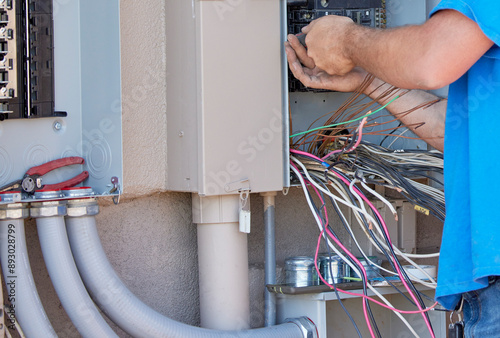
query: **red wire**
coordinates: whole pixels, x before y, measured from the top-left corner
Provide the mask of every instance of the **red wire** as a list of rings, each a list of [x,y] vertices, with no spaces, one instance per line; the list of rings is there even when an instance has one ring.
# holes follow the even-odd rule
[[[397,258],[393,257],[395,264],[396,270],[403,284],[410,295],[419,309],[417,313],[421,313],[428,328],[432,338],[435,338],[435,336],[429,321],[427,317],[424,315],[425,309],[423,309],[403,277],[398,265],[396,262]],[[356,188],[354,188],[355,192],[367,203],[380,220],[383,229],[388,239],[388,244],[392,246],[392,242],[390,238],[389,232],[385,223],[382,217],[378,211],[368,199]],[[305,152],[291,149],[290,152],[307,156],[323,162],[323,160],[316,156],[312,154]],[[343,177],[334,171],[332,170],[333,173],[346,184],[349,185],[349,182]],[[340,244],[337,241],[329,232],[327,228],[326,231],[339,246],[344,247]],[[360,137],[353,148],[353,149],[358,146],[361,138]],[[351,256],[345,248],[342,249]],[[296,166],[292,163],[293,166],[300,172]],[[362,266],[360,262],[356,260],[357,263]],[[362,269],[366,278],[366,272]]]

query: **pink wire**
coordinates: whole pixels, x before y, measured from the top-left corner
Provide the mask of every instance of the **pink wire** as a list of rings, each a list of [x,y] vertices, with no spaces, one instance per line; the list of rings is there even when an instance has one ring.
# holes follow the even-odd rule
[[[355,192],[367,203],[380,220],[382,225],[383,230],[387,236],[389,245],[392,246],[392,243],[387,226],[386,226],[385,222],[379,212],[369,200],[355,187],[354,188]],[[396,262],[397,258],[396,257],[392,257],[395,264],[396,270],[403,284],[417,306],[420,311],[423,311],[423,309],[418,301],[416,297],[406,282],[398,265]],[[433,333],[432,327],[428,319],[423,312],[421,312],[427,327],[428,328],[432,338],[435,338],[434,331]],[[346,184],[349,185],[349,182],[343,177],[334,171],[331,171]]]
[[[363,294],[355,293],[344,290],[336,287],[337,291],[345,294],[364,298],[381,306],[385,308],[399,313],[406,314],[418,314],[430,311],[431,310],[436,307],[440,303],[436,302],[431,306],[423,310],[411,311],[400,310],[389,306],[378,301],[370,297]],[[323,277],[320,272],[318,267],[316,265],[316,269],[319,276],[323,283],[332,289],[335,289],[335,287],[328,283]],[[321,241],[323,234],[323,230],[318,239],[318,241],[315,258],[317,261],[317,258],[319,251]]]
[[[395,264],[396,270],[404,286],[417,306],[424,319],[424,320],[432,338],[435,338],[435,336],[430,323],[424,313],[424,310],[421,306],[416,297],[406,282],[399,267],[396,263],[397,257],[392,257]],[[354,186],[354,191],[365,201],[380,220],[382,225],[383,230],[388,238],[388,242],[392,247],[392,243],[388,229],[382,217],[378,211],[370,201]],[[316,156],[312,154],[305,152],[297,150],[289,150],[294,153],[307,156],[323,162],[323,160]],[[349,185],[349,182],[343,177],[334,171],[331,171],[346,184]],[[353,148],[353,149],[358,146],[361,138],[361,134],[360,133],[360,137]],[[334,240],[337,243],[336,239],[326,230],[327,232]],[[296,166],[292,163],[296,169],[300,172]],[[362,264],[354,258],[358,264]],[[347,250],[346,253],[351,256]],[[364,271],[365,277],[367,273]]]
[[[361,141],[362,137],[362,132],[364,125],[367,121],[367,117],[366,117],[362,119],[358,128],[359,134],[359,135],[355,144],[351,149],[346,150],[346,152],[351,152],[355,150],[359,145]],[[321,158],[323,162],[325,160],[332,155],[342,152],[342,150],[336,150],[331,152],[325,156]]]
[[[315,267],[319,277],[323,282],[327,284],[323,278],[319,270],[317,260],[318,260],[318,256],[321,238],[326,230],[327,233],[343,251],[357,263],[361,269],[366,281],[367,279],[367,274],[365,269],[363,266],[349,250],[343,246],[341,242],[327,229],[325,223],[324,225],[320,217],[319,221],[321,225],[322,229],[320,236],[318,240],[318,244],[317,249],[315,255]],[[366,322],[370,333],[373,338],[375,337],[371,324],[370,320],[368,316],[367,307],[365,302],[363,302],[363,310]],[[314,185],[310,184],[313,188],[321,202],[324,206],[325,203],[321,195]],[[292,163],[296,169],[298,168]],[[306,179],[303,177],[304,181]],[[300,173],[300,170],[297,171]],[[326,214],[326,208],[325,211]]]

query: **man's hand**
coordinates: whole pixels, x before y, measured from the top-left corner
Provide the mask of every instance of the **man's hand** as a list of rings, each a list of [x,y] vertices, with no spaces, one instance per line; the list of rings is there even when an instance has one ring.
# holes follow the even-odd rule
[[[338,75],[342,76],[348,74],[356,65],[349,56],[347,49],[351,32],[357,27],[351,18],[342,16],[328,15],[311,22],[308,26],[304,27],[301,31],[306,34],[307,55],[315,62],[316,66],[323,70],[330,75]]]
[[[318,67],[316,65],[313,59],[309,57],[307,51],[300,43],[295,35],[288,35],[288,42],[285,42],[285,48],[290,69],[296,78],[306,86],[311,88],[322,89],[345,92],[353,92],[361,85],[367,74],[362,68],[356,68],[352,70],[344,76],[330,75]]]

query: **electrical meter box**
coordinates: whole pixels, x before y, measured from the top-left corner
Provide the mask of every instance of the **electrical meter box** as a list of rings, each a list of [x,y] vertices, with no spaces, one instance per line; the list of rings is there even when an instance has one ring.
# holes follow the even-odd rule
[[[0,187],[22,178],[28,169],[60,158],[78,156],[85,160],[84,165],[74,165],[55,170],[41,177],[43,185],[64,181],[83,171],[88,171],[89,177],[83,182],[84,186],[91,187],[96,195],[119,194],[122,182],[121,92],[119,0],[73,0],[69,1],[49,0],[6,0],[0,2]]]
[[[197,0],[193,1],[167,1],[167,136],[167,186],[169,190],[195,192],[203,196],[229,194],[244,190],[256,192],[281,190],[284,184],[283,171],[284,146],[283,141],[283,70],[281,23],[282,1],[252,0],[210,1]]]

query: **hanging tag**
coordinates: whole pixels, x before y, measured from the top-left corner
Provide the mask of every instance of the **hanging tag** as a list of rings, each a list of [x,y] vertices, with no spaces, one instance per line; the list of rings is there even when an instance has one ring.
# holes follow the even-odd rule
[[[240,191],[240,203],[239,212],[239,231],[243,233],[250,233],[251,223],[250,201],[249,196],[249,191],[247,190],[245,191]]]

